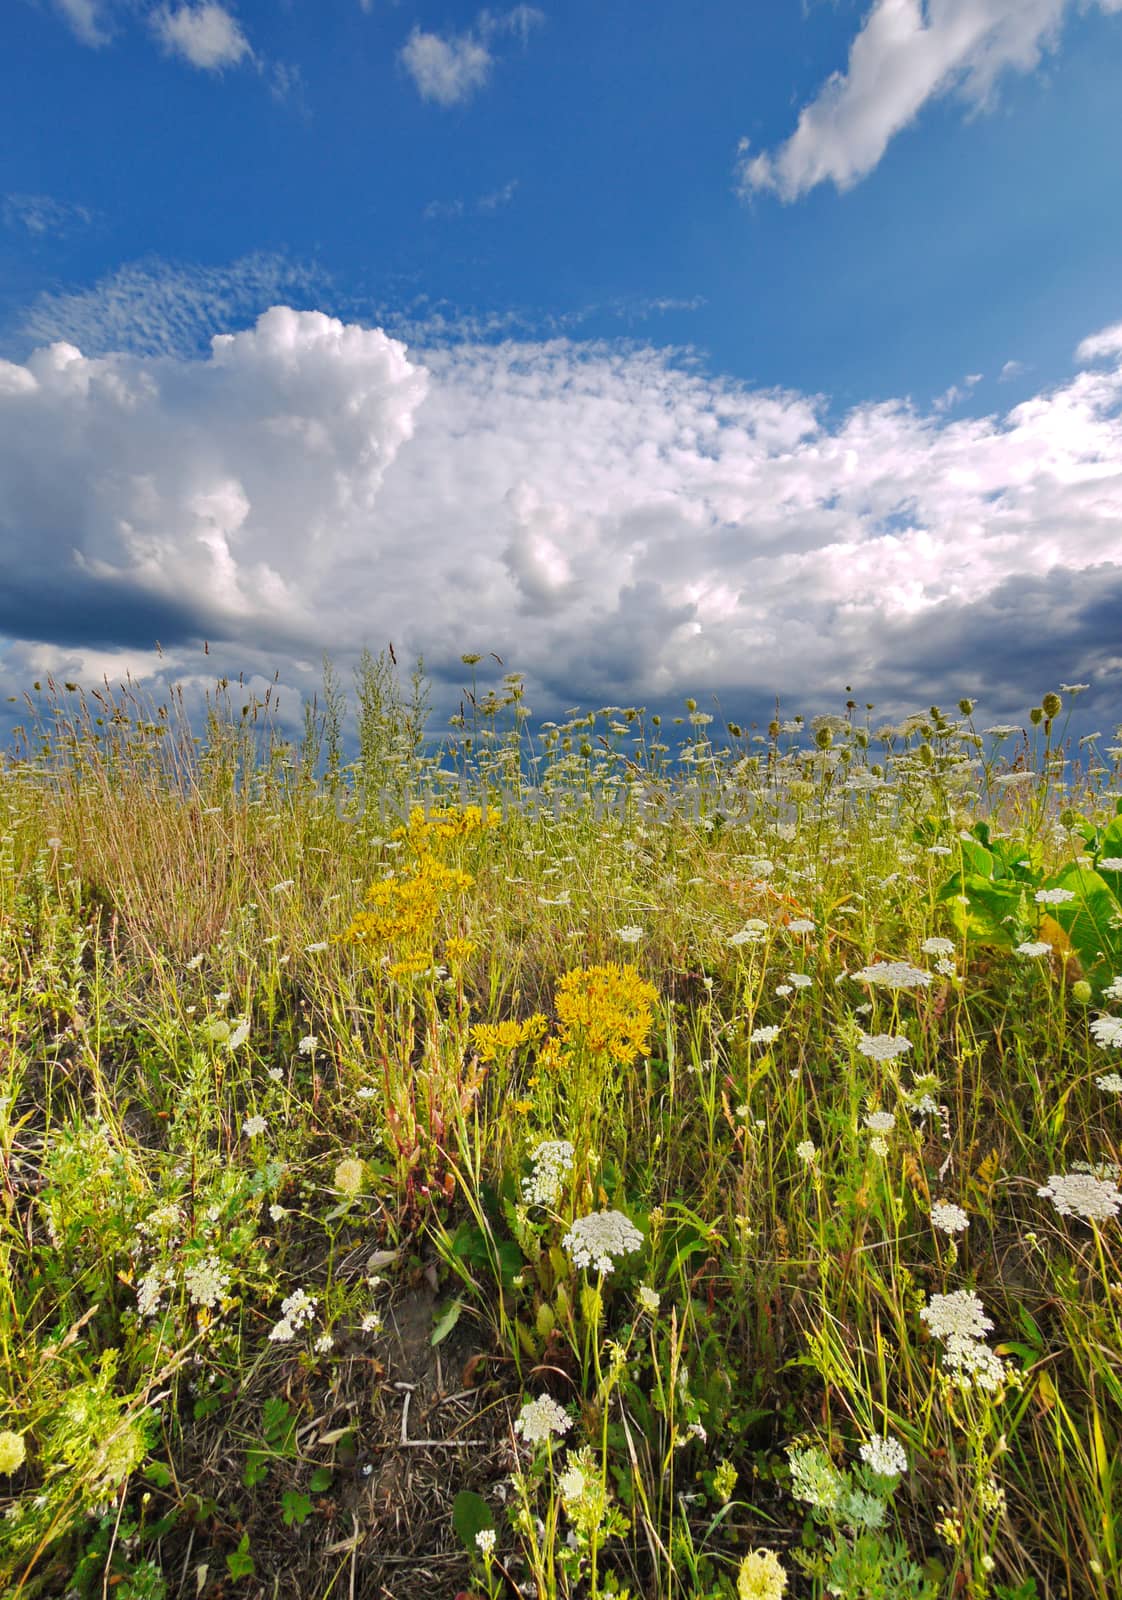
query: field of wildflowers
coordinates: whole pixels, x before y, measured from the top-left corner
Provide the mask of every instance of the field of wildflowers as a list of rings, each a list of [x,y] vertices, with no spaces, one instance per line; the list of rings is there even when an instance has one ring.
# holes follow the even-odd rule
[[[331,669],[295,743],[276,734],[271,709],[220,683],[197,735],[178,701],[37,685],[23,730],[0,767],[0,1595],[166,1600],[177,1596],[754,1600],[819,1596],[1111,1600],[1122,1592],[1122,1252],[1119,1247],[1122,1032],[1122,748],[1065,741],[1063,719],[1078,686],[1047,695],[1019,727],[976,728],[969,702],[882,727],[870,708],[747,730],[687,706],[673,720],[612,706],[534,727],[517,675],[469,692],[448,738],[426,741],[423,675],[403,687],[387,658],[365,656],[357,679],[359,755],[344,759],[344,694]]]

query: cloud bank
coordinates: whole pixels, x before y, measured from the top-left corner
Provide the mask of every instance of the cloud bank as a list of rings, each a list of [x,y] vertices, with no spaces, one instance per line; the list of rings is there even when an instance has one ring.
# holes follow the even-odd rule
[[[713,690],[731,715],[778,692],[796,710],[838,700],[846,683],[887,711],[976,693],[991,710],[1022,710],[1057,679],[1090,680],[1114,708],[1122,707],[1122,342],[1117,326],[1087,337],[1073,378],[998,415],[955,419],[896,400],[861,405],[834,419],[824,396],[747,388],[635,345],[546,340],[414,351],[380,331],[276,305],[243,332],[214,337],[206,359],[129,353],[90,358],[66,341],[38,349],[24,362],[0,362],[0,631],[9,637],[6,693],[24,688],[27,673],[148,670],[159,638],[165,674],[196,671],[204,637],[216,662],[311,688],[323,647],[341,661],[391,638],[406,656],[422,651],[438,679],[458,683],[461,651],[494,649],[527,676],[535,709],[603,700],[650,703]]]

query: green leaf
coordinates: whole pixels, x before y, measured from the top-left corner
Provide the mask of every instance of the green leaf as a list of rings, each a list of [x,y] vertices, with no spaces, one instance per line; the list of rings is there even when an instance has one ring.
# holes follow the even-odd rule
[[[313,1471],[309,1480],[309,1489],[313,1494],[322,1493],[330,1487],[333,1477],[333,1471],[327,1467],[319,1467]]]
[[[286,1526],[302,1526],[314,1509],[311,1500],[300,1491],[289,1491],[283,1494],[281,1502],[282,1510],[282,1519]]]
[[[289,1405],[283,1399],[274,1396],[267,1399],[262,1406],[262,1432],[265,1439],[274,1444],[283,1439],[289,1430],[288,1426],[291,1413]]]
[[[457,1494],[454,1501],[452,1514],[453,1526],[458,1536],[470,1554],[477,1555],[476,1535],[481,1531],[496,1527],[491,1510],[481,1496],[471,1491],[464,1490]]]
[[[248,1451],[242,1477],[244,1487],[251,1489],[267,1477],[269,1469],[269,1451],[255,1448]]]
[[[231,1579],[236,1581],[243,1577],[254,1576],[256,1571],[254,1562],[249,1553],[250,1538],[247,1531],[242,1537],[236,1550],[226,1555],[226,1563]]]
[[[1110,982],[1122,956],[1122,929],[1113,925],[1120,907],[1105,874],[1083,868],[1076,862],[1070,862],[1045,886],[1068,889],[1076,897],[1064,904],[1048,905],[1047,911],[1065,932],[1077,954],[1086,977],[1100,987]]]
[[[461,1301],[455,1300],[445,1307],[436,1320],[430,1340],[431,1345],[435,1346],[442,1342],[451,1332],[458,1322],[463,1306]]]

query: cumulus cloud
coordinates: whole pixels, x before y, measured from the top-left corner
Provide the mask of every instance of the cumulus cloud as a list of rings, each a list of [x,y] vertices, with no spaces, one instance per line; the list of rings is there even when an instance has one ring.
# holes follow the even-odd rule
[[[236,64],[245,56],[252,57],[252,50],[237,20],[221,5],[212,0],[203,0],[202,4],[181,6],[174,10],[164,6],[152,15],[152,24],[157,36],[167,53],[178,55],[200,70],[217,71]]]
[[[110,35],[103,25],[103,9],[96,0],[55,0],[56,5],[77,37],[88,46],[99,47],[109,41]]]
[[[163,671],[192,669],[203,637],[227,664],[311,687],[324,645],[341,661],[391,637],[407,655],[422,651],[439,681],[454,682],[462,650],[494,650],[527,674],[534,709],[601,699],[653,702],[688,693],[718,692],[731,715],[778,692],[801,710],[848,682],[886,710],[978,693],[993,712],[1025,708],[1058,675],[1116,692],[1122,683],[1122,359],[1083,370],[1000,415],[954,418],[897,399],[859,406],[833,419],[825,397],[739,386],[643,346],[558,340],[409,350],[381,331],[276,306],[239,334],[216,336],[206,358],[85,354],[64,341],[0,366],[0,630],[21,642],[6,658],[8,677],[33,657],[75,677],[80,664],[164,645]],[[1108,329],[1084,342],[1098,360]]]
[[[531,30],[545,20],[543,13],[528,5],[520,5],[505,13],[481,11],[472,30],[446,36],[414,27],[398,57],[411,76],[422,98],[448,108],[466,102],[488,82],[494,62],[489,42],[505,33],[514,34],[525,42]]]
[[[891,139],[914,121],[926,103],[955,92],[975,111],[991,105],[996,82],[1004,71],[1029,72],[1038,65],[1045,50],[1055,49],[1070,0],[875,0],[851,46],[846,72],[834,72],[801,112],[795,132],[774,151],[751,155],[743,141],[737,175],[743,195],[768,189],[790,203],[823,182],[832,181],[840,192],[853,186],[879,163]],[[1101,11],[1122,9],[1122,0],[1096,0]]]
[[[1076,361],[1080,363],[1088,363],[1107,358],[1122,355],[1122,321],[1083,340],[1076,349]]]

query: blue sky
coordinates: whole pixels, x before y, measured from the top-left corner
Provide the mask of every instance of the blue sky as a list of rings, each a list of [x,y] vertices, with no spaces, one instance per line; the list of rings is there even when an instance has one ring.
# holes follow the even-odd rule
[[[969,692],[1004,721],[1063,679],[1091,682],[1090,713],[1122,720],[1122,100],[1122,0],[805,0],[803,6],[657,0],[480,7],[420,0],[169,0],[9,0],[0,22],[6,89],[0,120],[0,676],[7,694],[47,671],[87,681],[123,673],[202,686],[216,668],[281,679],[292,707],[313,687],[324,647],[346,668],[364,644],[423,652],[441,690],[455,690],[461,651],[493,648],[523,672],[540,715],[583,699],[664,704],[693,691],[744,717],[781,694],[790,709],[835,709],[846,682],[890,715]]]

